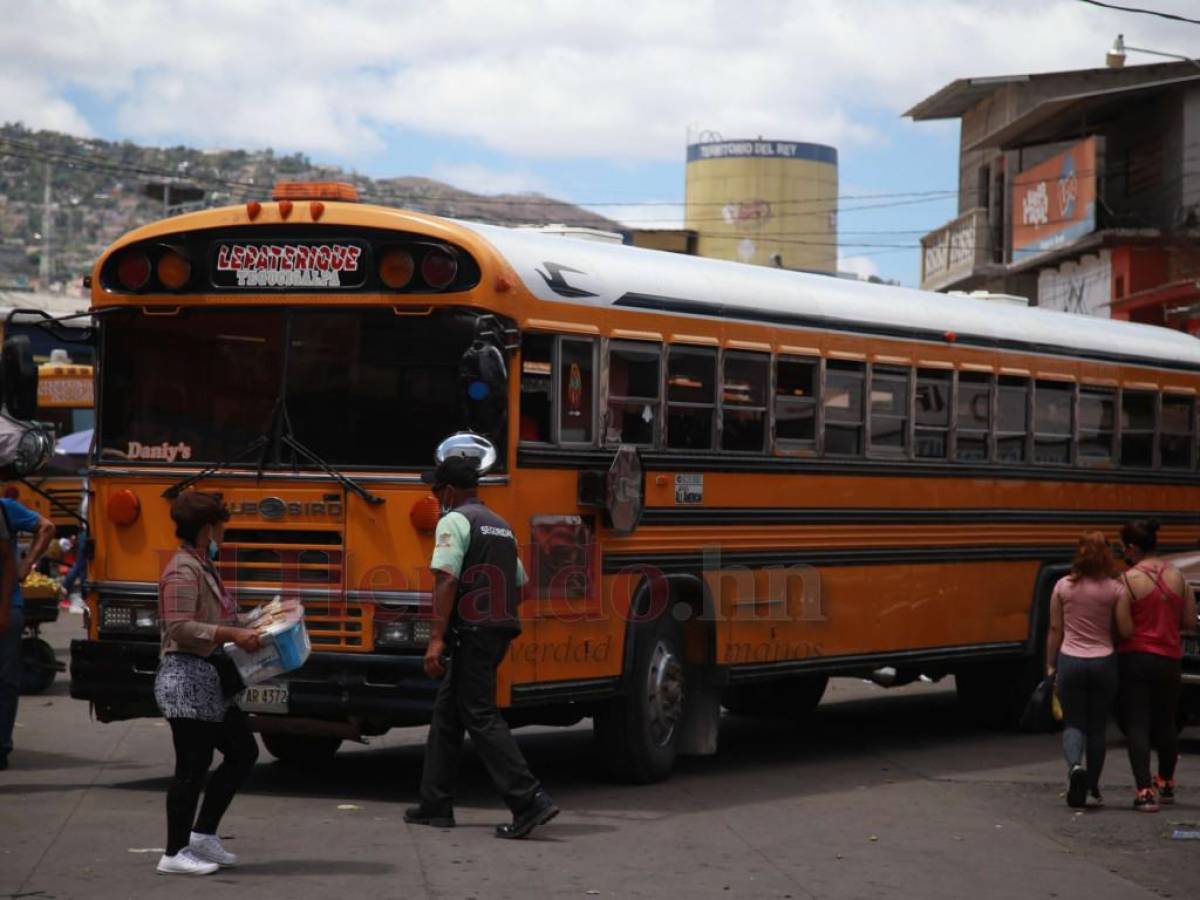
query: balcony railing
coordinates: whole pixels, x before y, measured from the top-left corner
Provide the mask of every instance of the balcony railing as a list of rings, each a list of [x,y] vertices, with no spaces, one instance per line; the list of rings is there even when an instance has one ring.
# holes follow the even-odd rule
[[[977,206],[922,238],[922,269],[921,288],[929,290],[939,290],[951,287],[991,262],[991,236],[988,224],[988,209]]]

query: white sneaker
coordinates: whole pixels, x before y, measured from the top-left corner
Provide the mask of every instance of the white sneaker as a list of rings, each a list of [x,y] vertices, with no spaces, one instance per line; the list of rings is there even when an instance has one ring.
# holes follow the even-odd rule
[[[238,859],[236,855],[226,850],[217,835],[207,835],[191,832],[189,844],[189,849],[192,855],[202,861],[216,864],[222,867],[232,867],[237,865]]]
[[[217,871],[219,867],[216,863],[206,861],[196,858],[188,848],[184,848],[173,856],[162,855],[157,866],[157,873],[164,874],[206,875]]]

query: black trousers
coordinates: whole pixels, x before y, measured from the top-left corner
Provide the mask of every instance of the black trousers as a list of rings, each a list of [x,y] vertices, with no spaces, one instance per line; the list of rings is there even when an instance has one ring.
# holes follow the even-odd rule
[[[169,719],[176,756],[175,772],[167,794],[168,837],[165,850],[167,855],[173,855],[188,845],[191,831],[203,834],[216,834],[219,823],[237,791],[251,771],[258,757],[258,745],[248,726],[245,714],[236,706],[230,708],[223,722],[214,722],[175,718]],[[224,759],[213,773],[205,791],[205,780],[215,750],[219,750]],[[197,817],[196,808],[202,790],[205,798]]]
[[[495,674],[513,637],[510,633],[487,629],[461,630],[459,644],[454,652],[436,697],[426,748],[420,792],[422,806],[433,811],[451,811],[453,806],[454,786],[465,733],[470,735],[474,746],[498,792],[512,811],[519,812],[527,806],[540,786],[532,774],[506,723],[495,704]]]
[[[1119,702],[1126,729],[1129,758],[1138,789],[1152,788],[1151,767],[1151,747],[1158,752],[1158,774],[1165,779],[1173,778],[1178,758],[1178,738],[1176,718],[1181,688],[1181,660],[1151,653],[1134,652],[1118,654],[1120,675]]]

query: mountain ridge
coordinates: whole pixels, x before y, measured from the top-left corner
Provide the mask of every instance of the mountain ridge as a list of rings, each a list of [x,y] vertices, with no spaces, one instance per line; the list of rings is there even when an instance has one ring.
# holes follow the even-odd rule
[[[177,198],[188,187],[202,192],[202,199],[171,207],[173,213],[268,198],[273,184],[281,180],[345,181],[355,186],[364,202],[401,207],[430,214],[504,225],[564,224],[610,230],[620,229],[619,223],[567,202],[537,194],[477,194],[421,175],[373,178],[335,166],[316,163],[303,153],[277,155],[272,149],[252,150],[199,149],[185,146],[157,147],[79,137],[51,131],[32,131],[19,124],[0,124],[0,287],[49,287],[73,283],[86,273],[104,248],[126,231],[164,216],[163,186],[169,183]],[[39,279],[47,163],[50,167],[51,220],[50,241],[51,272],[47,285]]]

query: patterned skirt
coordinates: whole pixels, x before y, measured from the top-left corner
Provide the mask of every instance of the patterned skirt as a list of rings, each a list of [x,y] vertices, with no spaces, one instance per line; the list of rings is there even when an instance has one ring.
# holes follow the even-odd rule
[[[154,687],[155,698],[162,715],[168,719],[176,718],[215,722],[223,721],[229,707],[234,704],[234,700],[223,696],[216,667],[204,659],[193,655],[180,653],[167,653],[163,657],[157,670]]]

